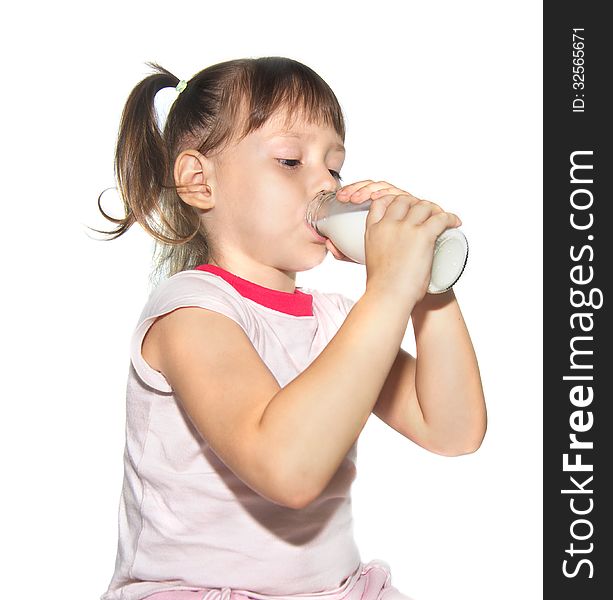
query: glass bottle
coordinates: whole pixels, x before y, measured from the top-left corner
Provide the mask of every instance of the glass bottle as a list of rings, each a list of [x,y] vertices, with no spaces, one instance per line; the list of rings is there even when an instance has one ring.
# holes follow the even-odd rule
[[[329,238],[338,249],[350,259],[361,264],[365,264],[365,247],[364,238],[366,227],[366,219],[372,200],[361,203],[342,202],[337,199],[335,192],[321,192],[307,205],[306,216],[307,223],[320,235]],[[427,292],[431,294],[443,293],[452,287],[459,279],[466,265],[468,254],[468,243],[464,234],[457,228],[449,228],[439,235],[435,242],[431,278]]]

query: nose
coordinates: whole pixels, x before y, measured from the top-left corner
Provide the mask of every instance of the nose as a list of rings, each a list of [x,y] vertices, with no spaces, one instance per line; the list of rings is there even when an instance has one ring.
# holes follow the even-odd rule
[[[325,174],[319,179],[318,184],[315,188],[315,193],[312,195],[314,196],[322,192],[334,192],[338,190],[341,186],[340,182],[326,169]]]

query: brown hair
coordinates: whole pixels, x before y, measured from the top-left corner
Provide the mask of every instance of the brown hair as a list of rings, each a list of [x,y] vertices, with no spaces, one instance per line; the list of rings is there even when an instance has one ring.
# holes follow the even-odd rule
[[[337,98],[326,82],[308,66],[288,58],[275,56],[232,60],[208,66],[190,79],[170,110],[163,133],[157,128],[153,98],[160,89],[178,85],[179,79],[156,63],[145,63],[155,71],[138,83],[129,95],[122,114],[116,147],[114,167],[119,191],[124,205],[125,217],[118,219],[106,214],[100,204],[101,194],[98,198],[98,207],[104,217],[118,226],[111,232],[94,230],[117,239],[137,221],[156,241],[154,279],[161,277],[165,267],[166,277],[206,262],[210,259],[209,241],[197,211],[178,197],[173,174],[175,158],[185,149],[194,148],[206,156],[222,150],[234,139],[238,141],[265,124],[270,117],[286,108],[286,126],[294,115],[314,123],[333,127],[344,142],[345,138],[344,118]]]

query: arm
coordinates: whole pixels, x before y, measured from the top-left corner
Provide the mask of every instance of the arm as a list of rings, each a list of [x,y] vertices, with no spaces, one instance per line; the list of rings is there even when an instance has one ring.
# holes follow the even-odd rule
[[[201,308],[181,308],[162,317],[151,326],[153,349],[149,355],[151,364],[163,373],[197,429],[229,468],[252,488],[273,501],[295,508],[306,506],[326,487],[363,428],[372,410],[396,355],[413,307],[408,300],[402,303],[391,295],[367,291],[354,305],[336,334],[313,362],[293,380],[281,389],[239,325],[223,315]]]
[[[259,426],[263,438],[269,441],[271,449],[282,449],[285,459],[284,469],[291,487],[303,498],[302,505],[306,505],[320,494],[328,483],[367,422],[395,358],[410,317],[412,305],[409,301],[402,302],[393,296],[367,290],[353,306],[339,330],[320,354],[303,372],[275,395],[265,408]]]
[[[476,356],[453,290],[437,295],[427,295],[415,307],[412,314],[417,350],[417,359],[400,349],[373,411],[378,417],[400,433],[426,449],[444,455],[453,456],[473,452],[480,446],[486,431],[486,408]]]

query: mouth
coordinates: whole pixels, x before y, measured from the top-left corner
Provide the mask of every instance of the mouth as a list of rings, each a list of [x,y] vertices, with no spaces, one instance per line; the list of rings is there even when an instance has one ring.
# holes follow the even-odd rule
[[[305,220],[304,222],[307,227],[311,232],[313,236],[317,241],[321,243],[325,243],[327,238],[323,237],[316,231],[314,227],[313,227]]]

